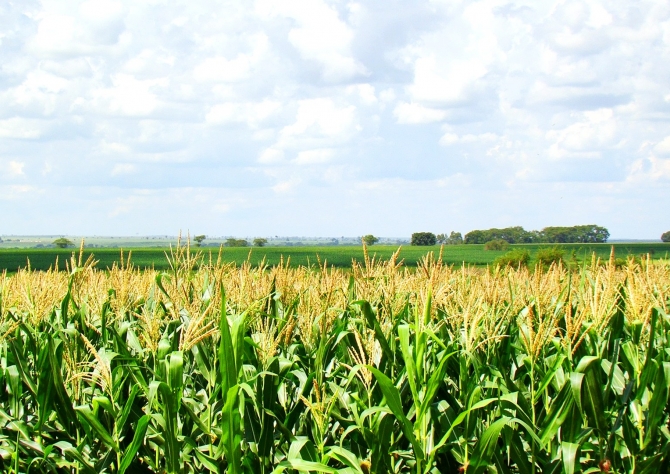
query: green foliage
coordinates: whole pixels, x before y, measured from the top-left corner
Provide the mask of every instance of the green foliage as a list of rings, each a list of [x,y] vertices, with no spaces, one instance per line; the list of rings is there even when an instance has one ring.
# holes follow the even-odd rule
[[[375,244],[379,241],[379,238],[371,234],[369,234],[362,237],[362,240],[366,245],[371,246]]]
[[[459,245],[463,243],[463,238],[460,232],[451,231],[451,232],[448,236],[445,234],[439,234],[435,237],[437,237],[437,243],[441,244],[452,245]]]
[[[460,232],[458,232],[452,231],[447,239],[445,243],[449,245],[458,245],[463,244],[463,238]]]
[[[550,243],[605,243],[609,237],[609,232],[606,228],[595,225],[581,225],[583,226],[563,227],[545,227],[540,233],[540,241]]]
[[[433,233],[429,232],[418,232],[412,234],[411,239],[411,246],[431,246],[436,245],[437,241],[437,237]]]
[[[537,252],[535,256],[536,263],[541,266],[545,268],[549,267],[553,264],[565,263],[564,257],[565,251],[557,247],[552,247],[550,248],[540,248]]]
[[[523,267],[527,267],[530,261],[530,252],[526,249],[514,249],[497,258],[496,258],[494,262],[494,266],[507,267],[518,268]]]
[[[195,245],[198,247],[200,247],[202,243],[206,238],[206,236],[204,235],[197,235],[193,237],[194,242],[195,240]]]
[[[580,225],[582,226],[564,227],[546,227],[540,231],[527,231],[519,226],[500,229],[494,228],[486,230],[474,230],[466,234],[464,242],[467,244],[482,244],[489,241],[499,239],[504,240],[512,244],[519,243],[605,243],[609,237],[609,233],[606,228],[595,225]]]
[[[508,249],[510,244],[506,241],[501,239],[496,239],[498,240],[493,240],[485,243],[484,248],[484,250],[491,251],[491,250],[498,251],[503,251]]]
[[[74,242],[66,238],[61,237],[57,239],[52,242],[54,246],[55,245],[59,248],[63,248],[72,247],[74,246]]]
[[[466,234],[464,238],[464,243],[469,244],[484,244],[489,241],[496,240],[504,240],[511,244],[518,243],[530,243],[538,240],[538,233],[524,230],[523,227],[517,226],[516,227],[512,227],[500,229],[494,228],[486,230],[474,230]]]
[[[227,238],[225,244],[226,247],[247,247],[249,244],[247,240],[245,239]]]
[[[661,235],[661,240],[664,242],[670,242],[670,231],[667,231]]]
[[[268,239],[264,238],[255,238],[253,241],[253,246],[258,247],[263,247],[268,243]]]

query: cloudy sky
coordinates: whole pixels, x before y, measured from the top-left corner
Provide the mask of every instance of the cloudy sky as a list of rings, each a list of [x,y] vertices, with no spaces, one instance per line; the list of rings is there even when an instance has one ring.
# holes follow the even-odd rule
[[[447,232],[517,225],[533,230],[552,225],[600,224],[608,228],[613,238],[657,238],[670,227],[670,4],[666,1],[520,1],[278,0],[230,1],[4,0],[0,10],[0,234],[75,234],[98,235],[174,234],[181,229],[210,235],[405,236],[417,231]]]

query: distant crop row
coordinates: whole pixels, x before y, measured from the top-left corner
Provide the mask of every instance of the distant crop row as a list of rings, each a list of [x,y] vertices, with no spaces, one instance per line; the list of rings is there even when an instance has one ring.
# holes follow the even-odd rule
[[[96,271],[94,259],[73,255],[66,271],[23,270],[0,279],[0,468],[4,472],[169,472],[281,473],[286,472],[361,473],[485,473],[668,472],[670,465],[669,397],[670,381],[670,261],[630,260],[623,266],[596,258],[574,271],[556,263],[543,270],[499,266],[491,269],[453,268],[428,254],[413,271],[400,266],[397,253],[382,261],[368,255],[345,271],[319,263],[313,266],[226,264],[178,246],[169,254],[167,271],[138,270],[128,257],[108,271]]]

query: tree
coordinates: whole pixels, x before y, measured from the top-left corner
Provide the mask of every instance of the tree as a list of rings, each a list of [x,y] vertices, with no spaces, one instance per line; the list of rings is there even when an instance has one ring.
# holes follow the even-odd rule
[[[228,238],[226,241],[225,246],[228,247],[244,247],[248,246],[248,242],[244,239]]]
[[[442,233],[438,234],[436,236],[437,243],[441,244],[445,244],[446,243],[448,238],[446,234]]]
[[[411,239],[411,245],[416,246],[431,246],[436,245],[437,241],[436,235],[430,232],[418,232],[412,234]]]
[[[371,234],[369,234],[362,237],[362,240],[366,245],[371,246],[375,244],[379,241],[379,238],[378,238]]]
[[[666,231],[668,232],[663,233],[661,237],[661,240],[664,242],[670,242],[670,231]]]
[[[496,239],[485,243],[484,247],[484,251],[485,250],[503,251],[508,249],[510,244],[506,241],[501,239]]]
[[[463,238],[460,232],[458,232],[452,231],[449,236],[446,240],[447,245],[459,245],[463,243]]]
[[[257,247],[263,247],[268,243],[268,239],[264,238],[255,238],[253,241],[253,245]]]
[[[204,235],[198,235],[193,237],[193,239],[196,243],[195,245],[198,247],[200,247],[202,243],[206,238],[206,236]]]
[[[59,238],[53,241],[54,246],[55,245],[59,248],[65,248],[74,246],[74,243],[70,240],[66,238]]]

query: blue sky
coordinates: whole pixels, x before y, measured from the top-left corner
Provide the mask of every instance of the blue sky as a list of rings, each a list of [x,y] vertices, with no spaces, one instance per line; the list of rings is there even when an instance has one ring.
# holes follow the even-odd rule
[[[616,238],[657,238],[670,227],[670,7],[666,1],[385,1],[267,0],[243,1],[21,1],[0,3],[0,234],[65,234],[106,235],[175,234],[181,229],[210,235],[405,236],[417,231],[445,232],[520,225],[532,230],[552,225],[602,224]]]

